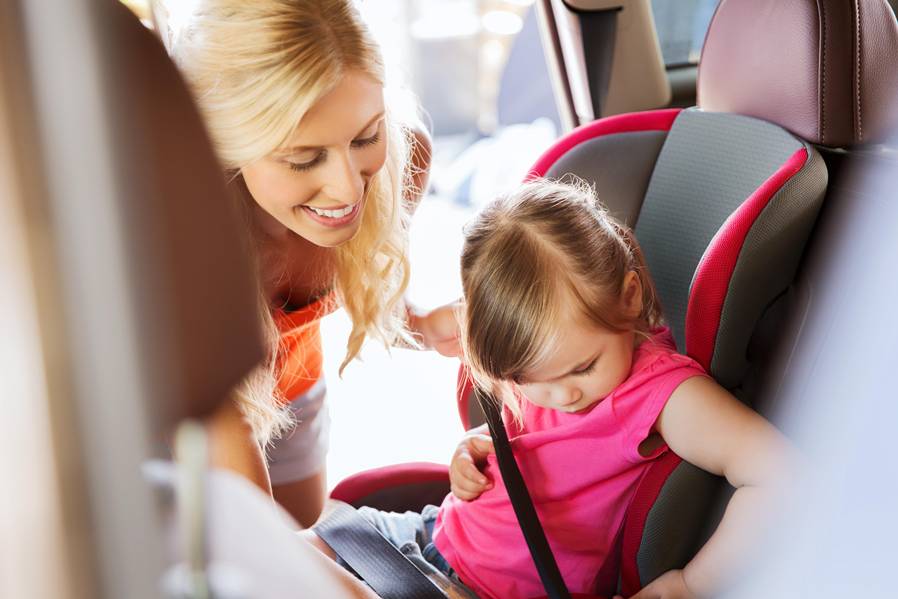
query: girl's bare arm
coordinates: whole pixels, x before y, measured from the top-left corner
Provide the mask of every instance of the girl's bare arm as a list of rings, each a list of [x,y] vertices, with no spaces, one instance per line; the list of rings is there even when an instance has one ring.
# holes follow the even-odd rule
[[[701,597],[712,595],[726,586],[758,539],[760,532],[769,528],[769,521],[782,506],[798,460],[794,449],[781,433],[762,417],[739,401],[710,378],[694,377],[681,384],[670,397],[656,424],[658,431],[673,451],[685,460],[709,472],[724,476],[736,490],[715,533],[682,572],[682,580],[691,593]]]

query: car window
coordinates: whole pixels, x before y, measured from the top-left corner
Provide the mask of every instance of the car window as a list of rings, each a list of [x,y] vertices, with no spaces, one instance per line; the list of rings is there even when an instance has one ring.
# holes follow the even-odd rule
[[[719,0],[652,0],[652,10],[664,61],[667,67],[694,64],[698,63],[705,35]]]

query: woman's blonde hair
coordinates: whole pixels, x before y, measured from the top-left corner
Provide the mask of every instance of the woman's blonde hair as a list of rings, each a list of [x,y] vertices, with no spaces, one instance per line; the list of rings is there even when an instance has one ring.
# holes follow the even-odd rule
[[[662,321],[659,303],[641,251],[630,230],[612,218],[586,183],[573,179],[571,184],[541,180],[533,181],[490,203],[466,229],[460,267],[465,301],[462,336],[464,355],[476,383],[486,391],[502,396],[517,415],[518,411],[504,384],[540,367],[558,347],[559,322],[578,317],[610,331],[634,330],[645,336]],[[635,270],[642,286],[642,310],[635,319],[622,313],[620,301],[626,274]]]
[[[170,33],[170,51],[193,89],[216,150],[227,172],[238,178],[239,169],[271,153],[286,142],[306,112],[350,72],[359,72],[384,83],[384,67],[379,48],[350,0],[200,0],[181,31]],[[332,288],[353,322],[340,372],[357,356],[367,335],[389,344],[399,339],[413,343],[406,332],[402,298],[408,283],[407,233],[409,212],[405,199],[411,180],[408,164],[410,137],[388,110],[385,119],[388,146],[385,166],[369,181],[361,226],[353,239],[335,249],[336,270]],[[264,393],[249,393],[257,399],[245,397],[246,412],[261,414],[256,425],[262,439],[275,429],[283,429],[284,422],[260,407]],[[269,337],[276,346],[278,336],[268,309],[264,316]],[[277,352],[274,348],[263,378],[272,383]]]

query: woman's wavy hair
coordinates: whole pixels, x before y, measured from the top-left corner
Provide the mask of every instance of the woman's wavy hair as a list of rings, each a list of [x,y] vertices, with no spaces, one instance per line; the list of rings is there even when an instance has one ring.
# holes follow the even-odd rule
[[[485,391],[501,397],[516,416],[520,416],[519,398],[507,385],[525,373],[538,369],[557,350],[559,325],[564,319],[581,318],[607,330],[619,331],[632,330],[644,336],[663,322],[655,289],[640,248],[631,231],[611,217],[588,184],[572,177],[568,183],[537,179],[492,202],[466,228],[461,261],[461,271],[465,302],[462,331],[464,354],[475,383]],[[642,288],[642,310],[635,318],[623,313],[619,303],[626,274],[635,270]]]
[[[227,172],[238,178],[240,168],[267,155],[285,143],[309,108],[338,84],[347,72],[360,72],[384,83],[384,67],[379,48],[350,0],[200,0],[181,31],[167,33],[170,50],[194,92],[217,153]],[[340,372],[357,356],[367,335],[389,344],[399,339],[414,344],[405,328],[402,298],[410,277],[407,254],[409,209],[405,197],[411,183],[409,160],[411,137],[388,110],[385,120],[388,148],[385,166],[370,180],[361,225],[355,238],[336,248],[333,289],[353,322]],[[263,317],[272,348],[270,361],[242,393],[244,410],[263,442],[290,424],[284,410],[272,406],[278,338],[266,297]]]

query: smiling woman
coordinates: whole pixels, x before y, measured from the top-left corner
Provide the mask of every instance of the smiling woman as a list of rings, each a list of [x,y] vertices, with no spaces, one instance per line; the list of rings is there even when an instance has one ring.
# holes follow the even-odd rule
[[[409,277],[407,242],[409,216],[426,183],[430,152],[429,137],[418,128],[399,124],[384,98],[384,67],[380,51],[350,0],[322,3],[311,0],[199,0],[190,15],[182,15],[180,30],[160,32],[192,87],[235,196],[244,210],[258,260],[265,321],[271,337],[270,362],[254,381],[239,413],[223,420],[218,446],[222,448],[220,462],[254,479],[264,489],[272,482],[275,497],[305,526],[314,522],[323,506],[329,421],[322,370],[320,318],[340,305],[353,321],[340,371],[358,354],[367,336],[389,343],[445,347],[456,335],[457,326],[450,306],[409,319],[403,296]],[[245,439],[252,433],[265,446],[272,434],[289,429],[270,408],[275,379],[279,398],[298,424],[269,448],[269,468],[247,465]]]
[[[382,168],[387,158],[387,143],[384,124],[385,114],[382,84],[363,73],[353,72],[348,74],[305,114],[299,125],[283,147],[243,168],[242,173],[247,189],[264,212],[276,220],[267,228],[273,232],[284,226],[303,238],[321,247],[336,247],[352,239],[359,230],[369,182]]]

